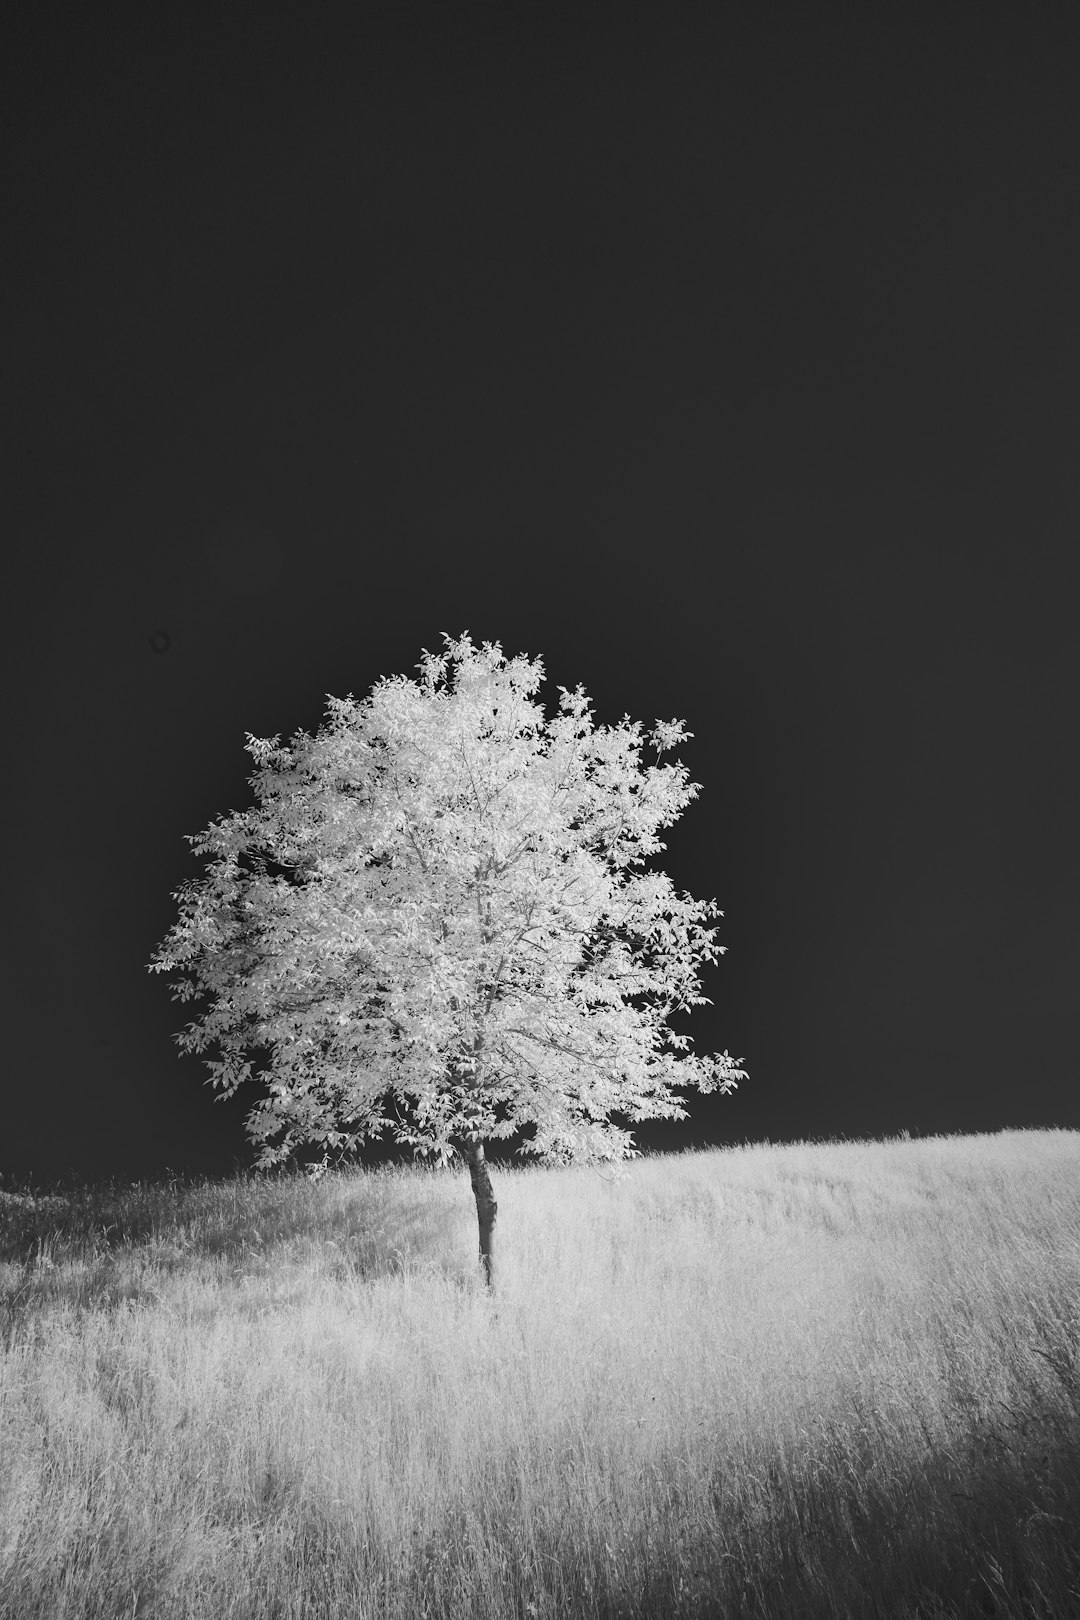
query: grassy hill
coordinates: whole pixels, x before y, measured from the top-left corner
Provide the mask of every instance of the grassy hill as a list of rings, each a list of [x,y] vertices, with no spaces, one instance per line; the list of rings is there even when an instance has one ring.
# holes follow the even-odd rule
[[[467,1171],[403,1168],[184,1184],[76,1189],[64,1203],[0,1203],[0,1615],[5,1620],[362,1620],[366,1617],[792,1617],[1080,1616],[1080,1132],[1014,1131],[993,1135],[745,1147],[639,1159],[619,1181],[587,1169],[492,1168],[499,1202],[500,1292],[491,1299],[475,1267],[476,1219]]]

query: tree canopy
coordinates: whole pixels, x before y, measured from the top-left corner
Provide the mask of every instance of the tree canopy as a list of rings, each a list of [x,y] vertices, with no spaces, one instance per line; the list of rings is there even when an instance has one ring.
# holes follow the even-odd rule
[[[728,1054],[701,1059],[666,1023],[672,1014],[704,1003],[697,968],[724,951],[705,922],[718,908],[676,893],[667,875],[639,869],[665,846],[657,836],[700,791],[681,764],[643,764],[641,724],[595,727],[585,691],[560,688],[559,713],[549,721],[534,697],[544,677],[543,663],[444,635],[445,652],[423,655],[418,682],[399,675],[378,682],[364,701],[328,696],[327,720],[313,737],[298,731],[290,747],[246,733],[257,805],[219,818],[188,843],[209,861],[204,876],[175,891],[180,916],[148,965],[152,972],[180,971],[173,999],[209,1001],[208,1009],[175,1037],[183,1052],[219,1051],[208,1063],[213,1083],[227,1097],[249,1080],[265,1088],[246,1125],[264,1168],[310,1144],[340,1154],[390,1130],[398,1142],[445,1160],[455,1144],[524,1135],[520,1150],[548,1162],[599,1162],[634,1156],[632,1135],[611,1120],[687,1117],[673,1086],[728,1092],[746,1075]],[[692,736],[679,721],[657,722],[647,738],[658,758]]]

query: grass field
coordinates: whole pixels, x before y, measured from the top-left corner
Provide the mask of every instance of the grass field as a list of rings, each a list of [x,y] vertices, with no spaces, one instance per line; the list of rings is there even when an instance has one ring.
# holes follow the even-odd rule
[[[1080,1132],[1014,1131],[994,1135],[736,1148],[640,1159],[615,1183],[588,1169],[493,1168],[499,1206],[500,1290],[493,1301],[475,1267],[476,1217],[466,1171],[410,1168],[198,1184],[84,1189],[63,1206],[5,1203],[0,1212],[0,1609],[3,1620],[307,1620],[615,1616],[821,1617],[1080,1616]]]

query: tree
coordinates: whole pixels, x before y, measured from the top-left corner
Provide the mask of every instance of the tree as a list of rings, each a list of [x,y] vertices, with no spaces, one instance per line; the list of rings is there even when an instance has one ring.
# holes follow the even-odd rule
[[[632,870],[666,847],[656,837],[698,792],[682,765],[642,766],[640,724],[594,728],[587,695],[560,687],[560,713],[549,722],[532,698],[544,677],[541,660],[504,659],[498,642],[474,649],[467,632],[437,657],[424,650],[420,680],[384,678],[364,702],[328,697],[328,719],[314,737],[298,731],[290,748],[245,733],[258,769],[249,781],[261,804],[226,816],[187,842],[210,859],[205,875],[174,892],[181,914],[148,966],[151,972],[183,970],[172,999],[211,998],[210,1008],[175,1037],[183,1051],[220,1050],[207,1067],[224,1097],[251,1079],[267,1088],[246,1124],[264,1169],[312,1143],[343,1155],[390,1127],[398,1142],[445,1162],[457,1151],[469,1165],[478,1216],[480,1260],[493,1287],[496,1208],[484,1144],[531,1130],[518,1150],[547,1162],[608,1162],[636,1156],[632,1136],[610,1119],[686,1118],[673,1084],[728,1093],[745,1074],[730,1057],[677,1056],[691,1044],[665,1027],[669,1015],[703,1003],[696,966],[722,952],[703,923],[716,904],[677,896],[666,874]],[[658,757],[692,735],[676,721],[658,722],[649,737]]]

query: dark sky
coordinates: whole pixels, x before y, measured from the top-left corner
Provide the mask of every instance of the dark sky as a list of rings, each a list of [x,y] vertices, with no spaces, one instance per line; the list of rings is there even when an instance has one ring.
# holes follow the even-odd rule
[[[743,1057],[750,1077],[732,1098],[694,1101],[688,1123],[638,1129],[642,1146],[1080,1124],[1077,1081],[1080,486],[1080,31],[1073,6],[649,7],[355,7],[351,24],[318,6],[225,19],[213,8],[18,8],[3,51],[6,761],[5,1096],[0,1173],[26,1178],[222,1171],[251,1160],[242,1121],[256,1094],[216,1104],[200,1058],[179,1058],[172,1035],[191,1015],[144,966],[177,913],[170,892],[202,869],[181,836],[252,800],[244,737],[316,729],[329,693],[362,695],[463,631],[545,660],[548,699],[582,681],[601,721],[681,716],[695,736],[680,754],[703,791],[667,839],[676,887],[719,902],[727,954],[704,974],[714,1004],[683,1023],[697,1049]]]

